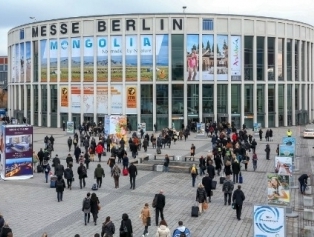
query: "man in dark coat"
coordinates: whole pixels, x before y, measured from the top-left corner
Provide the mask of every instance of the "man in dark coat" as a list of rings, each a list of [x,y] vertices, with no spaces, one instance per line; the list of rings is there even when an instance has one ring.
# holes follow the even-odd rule
[[[211,196],[212,182],[212,178],[208,176],[210,175],[206,174],[204,178],[203,176],[202,183],[206,191],[208,199],[209,199],[209,202],[211,202]]]
[[[55,168],[55,175],[57,176],[61,176],[62,177],[64,173],[64,166],[62,164],[58,164]]]
[[[57,153],[54,159],[53,157],[52,164],[53,162],[52,166],[54,167],[54,173],[56,173],[56,167],[61,163],[59,158],[58,157]]]
[[[163,190],[160,190],[159,194],[156,194],[156,199],[155,216],[156,226],[160,225],[159,224],[159,214],[160,212],[161,219],[164,220],[163,210],[165,205],[165,196],[163,194]]]
[[[243,202],[245,200],[245,196],[242,190],[241,189],[241,185],[238,185],[238,189],[233,192],[233,194],[232,199],[235,206],[237,219],[240,220],[241,220],[241,214]]]
[[[71,151],[72,143],[72,139],[70,136],[67,141],[68,146],[69,150],[69,153]]]
[[[37,155],[39,159],[40,165],[43,165],[44,153],[41,147],[40,150],[37,154]]]
[[[210,160],[208,163],[207,170],[207,172],[210,178],[213,179],[215,176],[215,167],[211,164],[214,163]]]
[[[130,182],[130,186],[131,184],[130,189],[132,189],[132,187],[134,191],[135,187],[135,181],[137,174],[137,168],[132,162],[129,167],[129,172]]]
[[[233,177],[233,181],[234,183],[238,183],[238,177],[240,170],[240,165],[237,159],[235,159],[232,164]]]
[[[270,152],[271,150],[269,144],[267,144],[265,149],[266,155],[266,159],[269,160],[270,158]]]
[[[307,185],[307,181],[310,176],[310,174],[302,174],[298,179],[298,180],[300,184],[300,188],[301,194],[305,194],[305,190]]]

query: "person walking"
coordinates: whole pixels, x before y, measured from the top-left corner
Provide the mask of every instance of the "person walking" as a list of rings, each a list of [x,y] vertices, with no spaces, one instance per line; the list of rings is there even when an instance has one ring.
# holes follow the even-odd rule
[[[258,161],[257,154],[255,152],[254,150],[252,158],[253,170],[256,171],[257,167],[257,159]]]
[[[255,152],[256,150],[257,143],[255,139],[254,138],[251,144],[252,152]]]
[[[171,237],[171,233],[165,220],[161,220],[161,221],[157,229],[157,233],[156,233],[155,237]]]
[[[61,176],[62,177],[64,173],[64,166],[61,164],[57,164],[59,165],[55,166],[55,175],[57,176]]]
[[[148,226],[152,225],[151,224],[151,216],[149,206],[148,202],[147,204],[146,202],[142,210],[141,211],[141,216],[142,222],[145,228],[142,236],[143,237],[146,235],[146,237],[149,233],[148,232]]]
[[[213,166],[213,162],[212,160],[208,160],[207,171],[207,172],[211,178],[212,179],[214,179],[215,175],[215,167]]]
[[[80,189],[82,189],[82,184],[84,188],[86,185],[85,178],[87,178],[87,170],[85,166],[84,167],[83,163],[80,163],[80,165],[77,170],[78,176],[79,176],[80,184]]]
[[[156,199],[155,206],[155,218],[156,226],[158,226],[159,220],[159,213],[162,221],[163,219],[164,221],[164,216],[163,211],[165,206],[166,200],[165,202],[165,197],[163,193],[163,190],[160,190],[159,194],[156,194],[154,200],[155,201]]]
[[[121,171],[117,164],[116,163],[112,169],[111,174],[111,175],[114,179],[115,187],[116,189],[119,188],[119,179],[121,172]]]
[[[112,141],[111,140],[110,136],[108,136],[106,140],[107,148],[107,152],[110,152],[111,151],[110,146]]]
[[[68,167],[72,168],[73,166],[73,156],[72,158],[71,154],[67,154],[69,155],[66,157],[67,168]]]
[[[263,132],[262,129],[259,129],[259,133],[258,131],[259,135],[260,141],[262,141],[262,136]]]
[[[220,174],[222,167],[222,163],[223,165],[220,155],[219,156],[218,154],[214,156],[215,168],[217,171],[217,175],[220,176]]]
[[[200,176],[205,175],[206,166],[206,162],[203,156],[202,155],[199,159],[199,166],[200,172]]]
[[[37,154],[37,155],[39,159],[39,165],[43,165],[44,155],[44,153],[41,147],[40,150]]]
[[[73,143],[72,140],[71,136],[70,136],[67,141],[68,146],[69,150],[69,153],[71,151],[72,143]]]
[[[233,180],[234,183],[238,183],[238,178],[240,171],[240,165],[237,159],[234,159],[232,163]]]
[[[91,194],[90,203],[90,212],[92,213],[93,219],[94,224],[97,225],[97,221],[99,208],[100,207],[99,205],[100,203],[98,198],[96,194],[94,193]]]
[[[64,176],[67,181],[67,188],[71,190],[72,183],[74,175],[73,172],[72,168],[68,167],[64,170]]]
[[[56,168],[61,162],[59,158],[58,159],[58,154],[56,154],[52,161],[52,167],[54,167],[54,174],[56,174]]]
[[[306,187],[307,185],[307,181],[310,176],[310,174],[302,174],[298,179],[298,180],[300,184],[300,188],[301,194],[305,194]]]
[[[242,190],[241,189],[241,185],[238,185],[238,189],[233,192],[232,198],[236,211],[236,215],[238,220],[241,220],[241,214],[243,202],[245,200],[245,196]]]
[[[78,165],[79,161],[79,157],[82,151],[81,150],[79,146],[77,146],[74,151],[74,155],[76,159],[76,162]]]
[[[189,229],[184,226],[182,221],[179,221],[178,224],[179,225],[174,231],[172,237],[185,236],[191,236],[191,233]]]
[[[113,237],[113,236],[115,233],[115,227],[114,223],[110,220],[110,216],[107,216],[105,221],[102,225],[101,237]]]
[[[270,156],[270,152],[271,150],[269,144],[266,144],[265,153],[266,151],[266,159],[269,160],[271,159],[269,158]]]
[[[96,180],[98,188],[101,188],[102,182],[102,178],[105,178],[105,174],[104,170],[101,166],[101,164],[98,164],[96,168],[95,169],[94,173],[94,177]]]
[[[128,169],[129,169],[130,185],[131,185],[130,188],[131,189],[133,188],[134,191],[135,187],[135,180],[138,173],[137,171],[137,167],[132,163],[131,163]]]
[[[12,236],[11,237],[13,236],[12,231],[12,229],[10,228],[8,223],[4,223],[3,227],[1,229],[0,233],[0,237],[8,237]],[[11,236],[10,234],[11,232]]]
[[[195,164],[193,164],[191,168],[191,171],[190,171],[192,179],[192,187],[195,187],[195,184],[196,178],[198,174],[198,172]]]
[[[58,177],[56,181],[56,186],[57,198],[58,202],[62,201],[63,199],[63,192],[65,187],[66,187],[64,179],[63,180],[62,176],[56,176]]]
[[[129,218],[128,214],[124,213],[122,216],[122,218],[119,230],[120,230],[120,237],[132,237],[133,235],[133,229],[131,220]]]
[[[88,222],[89,224],[90,219],[91,205],[90,197],[90,193],[88,192],[86,197],[83,200],[82,206],[82,210],[84,214],[84,220],[86,226]]]
[[[123,156],[122,162],[123,166],[123,169],[127,169],[129,164],[129,159],[125,153]]]
[[[225,180],[224,181],[223,185],[222,190],[224,194],[224,205],[227,205],[227,201],[229,206],[230,204],[231,206],[231,196],[234,188],[234,184],[230,179],[230,175],[227,175]]]
[[[169,166],[170,160],[168,154],[165,155],[165,156],[163,168],[163,172],[169,172]]]
[[[99,162],[101,162],[102,152],[103,154],[104,149],[101,143],[102,142],[99,142],[95,149],[95,153],[96,152],[98,156]]]
[[[194,161],[194,157],[196,148],[194,144],[192,144],[191,147],[190,153],[191,157],[189,159],[190,161],[192,156]]]
[[[203,176],[202,183],[205,189],[208,199],[209,202],[211,202],[211,194],[212,190],[211,192],[212,186],[212,179],[207,173],[204,178]]]
[[[36,165],[38,161],[39,163],[39,158],[35,151],[33,151],[32,164],[33,162],[33,172],[36,172]]]
[[[200,214],[204,211],[206,210],[203,210],[203,203],[206,202],[207,202],[207,196],[204,186],[203,187],[202,183],[199,183],[196,193],[196,200],[199,204],[199,212]]]
[[[48,177],[51,170],[51,168],[48,162],[47,163],[44,167],[43,165],[44,169],[46,183],[48,183]]]

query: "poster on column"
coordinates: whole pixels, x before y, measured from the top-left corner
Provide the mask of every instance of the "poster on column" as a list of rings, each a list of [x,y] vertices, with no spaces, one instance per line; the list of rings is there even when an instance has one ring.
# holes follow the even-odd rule
[[[110,48],[111,56],[111,81],[114,82],[121,82],[122,80],[123,75],[122,70],[123,66],[122,59],[122,36],[111,36],[111,50]]]
[[[122,85],[111,85],[111,114],[121,114],[123,113],[122,108],[122,103],[123,99],[122,94]]]
[[[135,35],[129,35],[124,38],[126,38],[126,42],[125,63],[125,75],[126,81],[137,81],[137,59],[138,49],[137,36]]]
[[[72,53],[71,56],[71,78],[72,82],[80,82],[81,74],[81,51],[80,53],[81,42],[80,38],[71,38]]]
[[[296,138],[294,137],[282,137],[282,144],[284,145],[291,146],[295,146],[296,144]]]
[[[214,53],[215,49],[214,42],[214,35],[209,35],[206,34],[202,35],[202,80],[214,80]]]
[[[267,200],[268,204],[273,205],[279,205],[288,206],[290,203],[290,177],[291,176],[268,173],[267,176]]]
[[[58,40],[56,39],[50,39],[49,44],[50,45],[49,50],[50,69],[50,73],[49,71],[50,77],[50,81],[52,82],[56,82],[59,74],[60,74],[58,68],[58,62],[57,64],[58,56]]]
[[[186,60],[187,70],[185,73],[185,77],[187,81],[192,81],[199,80],[199,35],[187,35],[186,46],[186,52],[187,56]]]
[[[156,80],[159,81],[168,81],[169,77],[169,44],[168,35],[164,34],[166,35],[156,35]]]
[[[286,219],[285,209],[284,207],[280,207],[261,205],[254,205],[253,219],[254,223],[254,237],[283,237],[287,236],[285,231]]]
[[[97,81],[100,82],[107,82],[108,80],[108,38],[106,37],[97,37],[97,43],[98,41],[97,48],[97,63],[96,61],[97,67]]]
[[[68,86],[62,85],[60,87],[60,100],[61,104],[60,108],[60,112],[64,113],[68,112],[69,108],[68,95]]]
[[[0,138],[1,146],[1,157],[3,168],[1,176],[4,180],[10,180],[27,179],[33,177],[32,155],[33,155],[33,126],[17,125],[3,125],[1,129],[1,134]]]
[[[94,38],[92,37],[84,37],[84,53],[83,64],[84,78],[84,82],[93,82],[94,76],[94,52],[93,54],[94,49],[93,44],[94,46]]]
[[[15,69],[16,71],[16,66],[15,62],[16,64],[15,53],[15,45],[12,45],[11,48],[11,56],[10,54],[11,58],[11,82],[14,83],[16,82],[16,74]]]
[[[81,87],[79,85],[75,86],[73,85],[71,88],[71,112],[74,113],[81,113]]]
[[[59,47],[60,53],[60,81],[62,82],[66,82],[68,81],[68,77],[69,73],[68,74],[69,62],[69,52],[68,54],[69,48],[69,40],[66,38],[62,38],[61,37],[60,42],[61,47]]]
[[[30,82],[31,80],[31,71],[32,67],[31,48],[31,44],[28,40],[28,42],[26,42],[26,82]]]
[[[217,76],[217,80],[228,80],[228,36],[226,35],[217,35]]]
[[[295,156],[295,146],[291,145],[287,146],[289,145],[279,145],[279,156],[285,156],[292,157],[293,160]]]
[[[94,113],[94,88],[91,84],[90,86],[87,85],[83,87],[83,109],[84,113]]]
[[[242,52],[241,41],[241,36],[231,36],[231,50],[230,54],[231,60],[231,80],[234,81],[241,81],[241,73],[242,63],[241,56]]]
[[[107,114],[108,112],[108,86],[97,86],[96,91],[96,112],[100,114]]]
[[[126,114],[137,114],[137,88],[134,84],[134,86],[127,85],[129,86],[126,86]]]
[[[153,79],[153,48],[152,35],[141,35],[141,58],[140,63],[141,61],[140,73],[141,81],[152,81]]]
[[[275,159],[275,173],[277,173],[279,175],[287,175],[292,176],[293,168],[292,161],[292,157],[280,157],[276,156]]]
[[[20,61],[19,59],[20,67],[20,82],[25,82],[24,76],[25,74],[25,59],[24,52],[25,54],[24,47],[24,43],[20,43]]]
[[[40,70],[41,82],[47,82],[47,56],[48,52],[47,45],[47,40],[41,40],[40,43],[40,54],[41,52],[40,63],[41,68]]]
[[[127,117],[123,115],[111,115],[110,118],[110,124],[109,133],[113,142],[114,143],[119,144],[119,142],[123,137],[124,141],[128,141],[127,138]]]
[[[106,135],[109,135],[110,133],[110,115],[105,115],[104,122],[104,131]]]
[[[19,44],[16,44],[15,47],[15,57],[16,63],[15,61],[16,67],[16,71],[15,69],[16,76],[15,74],[16,82],[20,82],[20,49]]]

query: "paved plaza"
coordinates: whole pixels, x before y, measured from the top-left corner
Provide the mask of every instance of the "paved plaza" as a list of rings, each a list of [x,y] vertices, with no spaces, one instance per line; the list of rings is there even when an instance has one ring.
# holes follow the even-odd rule
[[[169,173],[150,171],[139,171],[136,181],[136,190],[130,190],[129,177],[120,177],[120,189],[115,189],[113,180],[110,176],[109,168],[106,163],[108,156],[101,158],[105,161],[100,163],[105,170],[106,176],[103,181],[103,186],[97,192],[102,208],[99,213],[98,225],[94,226],[92,221],[85,227],[82,210],[82,201],[87,192],[91,192],[92,184],[96,182],[93,178],[93,173],[98,162],[91,162],[89,168],[86,188],[80,190],[77,172],[77,164],[74,163],[75,182],[71,191],[66,189],[64,193],[63,201],[58,203],[55,189],[50,188],[45,182],[43,173],[34,173],[34,178],[20,181],[0,181],[0,211],[13,230],[14,236],[21,237],[40,237],[43,232],[47,232],[49,237],[71,237],[78,233],[82,237],[89,237],[101,232],[101,223],[105,221],[106,216],[110,216],[116,227],[116,236],[118,236],[122,213],[128,213],[133,225],[134,237],[140,237],[145,229],[139,216],[142,208],[146,202],[151,205],[154,195],[162,189],[166,198],[166,205],[164,211],[164,215],[171,232],[176,228],[179,220],[183,221],[184,225],[190,229],[193,237],[222,236],[253,236],[253,230],[252,217],[254,204],[265,204],[267,200],[266,185],[266,172],[274,172],[274,157],[277,144],[281,143],[281,137],[286,135],[287,128],[275,128],[274,133],[274,141],[269,142],[271,149],[271,161],[266,160],[264,151],[266,143],[265,138],[261,143],[256,136],[258,161],[257,171],[253,172],[252,164],[250,161],[248,171],[242,171],[244,182],[241,188],[247,197],[243,206],[242,221],[237,221],[235,211],[229,206],[224,206],[223,197],[220,184],[218,184],[208,210],[197,218],[191,218],[191,206],[195,204],[196,188],[192,188],[191,176],[187,173],[171,173],[171,161]],[[34,127],[34,148],[36,152],[43,146],[44,136],[53,134],[55,138],[55,150],[52,155],[58,154],[64,166],[68,152],[67,143],[68,136],[60,129]],[[170,148],[162,149],[162,154],[177,155],[185,156],[189,154],[192,142],[196,147],[196,157],[207,154],[211,147],[210,139],[195,138],[195,132],[191,134],[187,141],[179,141]],[[300,127],[292,127],[293,135],[297,137],[297,155],[299,159],[300,171],[297,177],[304,171],[309,173],[314,167],[314,163],[309,156],[312,152],[314,140],[307,140],[300,138]],[[301,214],[299,218],[287,219],[288,227],[288,236],[298,236],[304,224]],[[302,212],[300,193],[296,189],[291,195],[296,210]],[[152,224],[149,228],[149,237],[155,236],[156,231],[154,209],[151,208],[152,216]],[[150,146],[147,153],[155,155],[155,150]],[[201,182],[201,177],[197,176],[197,183]],[[143,149],[138,154],[143,155]],[[252,130],[248,132],[253,134]]]

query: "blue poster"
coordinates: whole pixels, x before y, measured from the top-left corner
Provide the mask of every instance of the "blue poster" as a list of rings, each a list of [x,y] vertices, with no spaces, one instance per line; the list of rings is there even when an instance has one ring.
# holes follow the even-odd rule
[[[283,137],[282,140],[282,144],[289,146],[293,145],[294,147],[296,144],[296,138],[294,137]]]
[[[279,148],[279,156],[284,157],[282,156],[291,157],[294,159],[295,155],[295,146],[291,145],[290,146],[286,145],[280,145]]]

